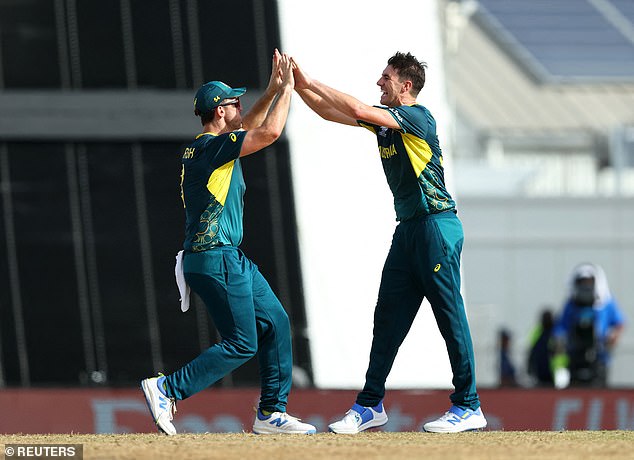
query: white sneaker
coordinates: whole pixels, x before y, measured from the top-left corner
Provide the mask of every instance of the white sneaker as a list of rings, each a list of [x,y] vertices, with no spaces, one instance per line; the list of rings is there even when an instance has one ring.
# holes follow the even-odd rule
[[[159,385],[163,385],[165,376],[158,374],[160,376],[141,380],[141,388],[144,393],[148,407],[155,423],[160,432],[170,435],[175,435],[177,432],[172,422],[173,416],[176,412],[176,403],[174,399],[168,397],[159,389]]]
[[[476,410],[466,409],[462,409],[456,406],[452,406],[445,414],[438,419],[434,421],[426,423],[423,427],[424,431],[428,432],[445,433],[454,433],[459,432],[480,430],[487,426],[487,422],[480,408]]]
[[[387,424],[388,418],[381,401],[377,406],[371,407],[365,407],[355,403],[349,411],[345,415],[343,419],[328,425],[329,431],[339,434],[356,434],[370,428],[381,426]]]
[[[258,408],[253,426],[253,432],[256,434],[316,434],[316,428],[312,425],[300,421],[299,419],[289,415],[285,412],[274,412],[269,415],[264,415]]]

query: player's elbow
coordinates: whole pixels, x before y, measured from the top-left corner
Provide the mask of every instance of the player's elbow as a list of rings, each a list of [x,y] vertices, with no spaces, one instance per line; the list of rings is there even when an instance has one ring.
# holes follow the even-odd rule
[[[281,129],[273,129],[265,127],[261,127],[248,132],[242,145],[240,155],[241,157],[249,155],[267,147],[276,141],[281,135]]]
[[[276,127],[269,127],[266,131],[265,129],[264,136],[266,141],[269,145],[276,141],[281,135],[283,130],[283,126],[279,127],[275,126]]]
[[[262,148],[270,145],[276,141],[281,135],[283,127],[271,126],[267,126],[257,130],[257,136],[258,144],[262,145]]]
[[[350,116],[357,120],[365,120],[368,114],[368,106],[364,104],[358,104],[351,107],[351,111]]]

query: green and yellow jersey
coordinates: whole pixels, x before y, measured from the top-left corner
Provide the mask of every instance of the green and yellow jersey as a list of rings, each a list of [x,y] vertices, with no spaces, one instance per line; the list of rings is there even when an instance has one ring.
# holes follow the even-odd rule
[[[236,131],[220,135],[205,133],[198,135],[192,143],[184,147],[182,157],[181,192],[186,216],[184,250],[194,252],[198,252],[225,245],[239,246],[243,236],[243,198],[246,188],[239,160],[239,155],[246,131]]]
[[[455,209],[455,203],[445,187],[442,154],[436,132],[436,123],[431,113],[423,105],[415,104],[410,106],[389,107],[378,107],[389,111],[401,128],[396,130],[375,125],[359,120],[359,125],[375,133],[377,137],[379,151],[384,171],[390,188],[393,194],[397,221],[405,221],[412,218]]]

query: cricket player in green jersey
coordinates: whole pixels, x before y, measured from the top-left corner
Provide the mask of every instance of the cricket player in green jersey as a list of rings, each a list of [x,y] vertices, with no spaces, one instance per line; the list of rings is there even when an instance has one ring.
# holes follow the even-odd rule
[[[287,398],[291,388],[292,370],[292,356],[290,323],[285,310],[258,268],[239,248],[243,235],[243,196],[246,189],[239,160],[268,146],[278,139],[286,123],[294,82],[290,58],[275,50],[270,81],[263,95],[243,118],[240,97],[246,92],[246,88],[232,88],[218,80],[207,83],[198,90],[194,101],[195,115],[200,116],[203,127],[202,134],[183,149],[181,187],[186,219],[184,250],[181,264],[184,281],[204,302],[221,336],[222,340],[170,375],[144,379],[141,384],[151,414],[159,430],[169,435],[177,434],[172,422],[176,400],[182,400],[206,388],[257,355],[259,360],[261,381],[261,396],[252,431],[258,434],[313,434],[316,428],[286,413]]]
[[[308,106],[325,120],[366,128],[377,137],[379,156],[392,194],[398,223],[384,267],[374,317],[373,339],[365,384],[352,407],[341,420],[329,425],[329,430],[336,433],[353,434],[387,423],[388,418],[383,403],[385,383],[399,348],[410,328],[424,298],[428,299],[440,331],[445,341],[453,374],[454,393],[449,397],[453,405],[443,416],[424,425],[424,430],[431,432],[459,432],[484,428],[486,424],[476,389],[473,346],[460,288],[460,258],[464,236],[461,222],[457,216],[455,203],[445,187],[442,154],[436,132],[435,120],[429,110],[415,101],[425,82],[425,65],[409,53],[398,53],[390,58],[377,83],[381,90],[380,106],[369,106],[312,78],[294,61],[295,89]]]

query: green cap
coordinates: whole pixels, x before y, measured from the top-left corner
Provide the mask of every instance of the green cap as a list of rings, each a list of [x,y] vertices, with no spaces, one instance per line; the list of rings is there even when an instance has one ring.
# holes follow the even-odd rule
[[[205,114],[216,108],[223,100],[242,96],[246,91],[246,87],[236,88],[232,88],[226,84],[220,81],[211,81],[201,86],[197,92],[194,99],[194,108],[201,114]]]

